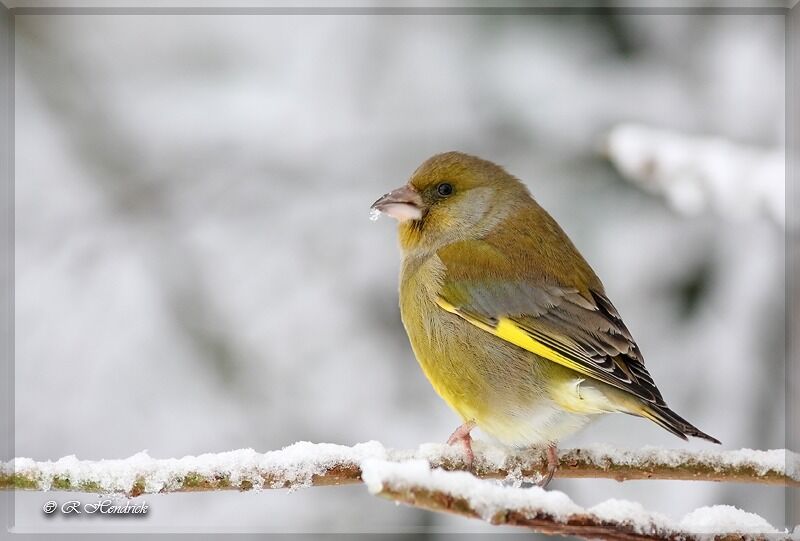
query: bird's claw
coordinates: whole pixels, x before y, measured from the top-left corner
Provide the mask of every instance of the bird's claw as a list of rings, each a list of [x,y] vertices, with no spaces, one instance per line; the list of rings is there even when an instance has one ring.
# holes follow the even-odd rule
[[[558,470],[559,462],[556,444],[550,444],[546,450],[547,462],[547,469],[542,479],[536,484],[542,488],[546,488],[552,480],[557,469]]]
[[[471,470],[474,460],[474,453],[472,449],[472,440],[470,432],[475,425],[474,422],[467,422],[456,429],[451,435],[447,441],[447,444],[452,446],[461,445],[465,452],[465,460],[467,468]]]

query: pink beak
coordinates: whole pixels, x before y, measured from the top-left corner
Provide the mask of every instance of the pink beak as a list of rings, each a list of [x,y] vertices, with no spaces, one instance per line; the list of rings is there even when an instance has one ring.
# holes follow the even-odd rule
[[[421,197],[417,191],[410,185],[405,185],[386,194],[372,204],[371,208],[387,215],[401,222],[408,220],[418,220],[422,218],[423,212],[423,202]]]

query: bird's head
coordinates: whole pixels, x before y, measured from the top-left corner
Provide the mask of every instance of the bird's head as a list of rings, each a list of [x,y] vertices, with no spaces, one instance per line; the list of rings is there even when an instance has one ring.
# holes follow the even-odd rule
[[[448,152],[430,157],[413,173],[407,184],[383,196],[373,204],[372,208],[398,220],[401,246],[405,252],[435,250],[449,243],[472,238],[478,238],[490,231],[516,208],[532,200],[524,185],[498,165],[471,155],[458,152]]]

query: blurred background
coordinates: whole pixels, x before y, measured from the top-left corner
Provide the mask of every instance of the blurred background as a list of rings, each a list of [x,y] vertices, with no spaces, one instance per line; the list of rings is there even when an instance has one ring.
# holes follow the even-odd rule
[[[144,449],[159,458],[251,447],[264,452],[302,440],[351,444],[374,439],[397,449],[445,439],[460,421],[435,394],[416,364],[400,321],[397,300],[398,249],[391,220],[368,221],[369,204],[404,181],[422,160],[441,151],[462,150],[498,162],[527,183],[537,200],[555,216],[599,274],[645,355],[649,368],[671,406],[731,449],[785,447],[784,352],[784,17],[776,15],[594,13],[512,15],[143,15],[121,14],[17,15],[15,31],[15,455],[44,460],[74,454],[83,459],[124,458]],[[104,521],[45,518],[40,510],[46,494],[16,494],[17,531],[120,531],[409,532],[500,532],[486,524],[396,507],[356,486],[310,490],[146,496],[152,511],[146,520]],[[784,527],[784,492],[778,488],[697,483],[557,480],[551,485],[586,507],[611,498],[630,499],[677,519],[699,506],[730,503]],[[561,446],[603,442],[625,447],[712,448],[703,442],[685,443],[646,421],[620,415],[603,418]]]

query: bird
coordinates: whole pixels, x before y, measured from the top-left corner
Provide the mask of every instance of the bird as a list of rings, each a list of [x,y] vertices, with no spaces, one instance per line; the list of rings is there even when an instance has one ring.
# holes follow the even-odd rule
[[[538,204],[524,183],[495,163],[458,151],[439,153],[420,164],[405,185],[382,196],[371,207],[371,212],[388,215],[398,221],[398,237],[402,256],[399,284],[399,304],[401,319],[415,357],[434,390],[463,420],[447,442],[463,448],[469,466],[474,460],[471,432],[476,426],[498,444],[514,449],[544,448],[548,463],[539,486],[547,486],[558,468],[557,442],[571,435],[602,414],[620,412],[648,419],[680,438],[697,437],[719,444],[718,439],[706,434],[669,408],[644,363],[643,355],[593,269],[551,215]]]

